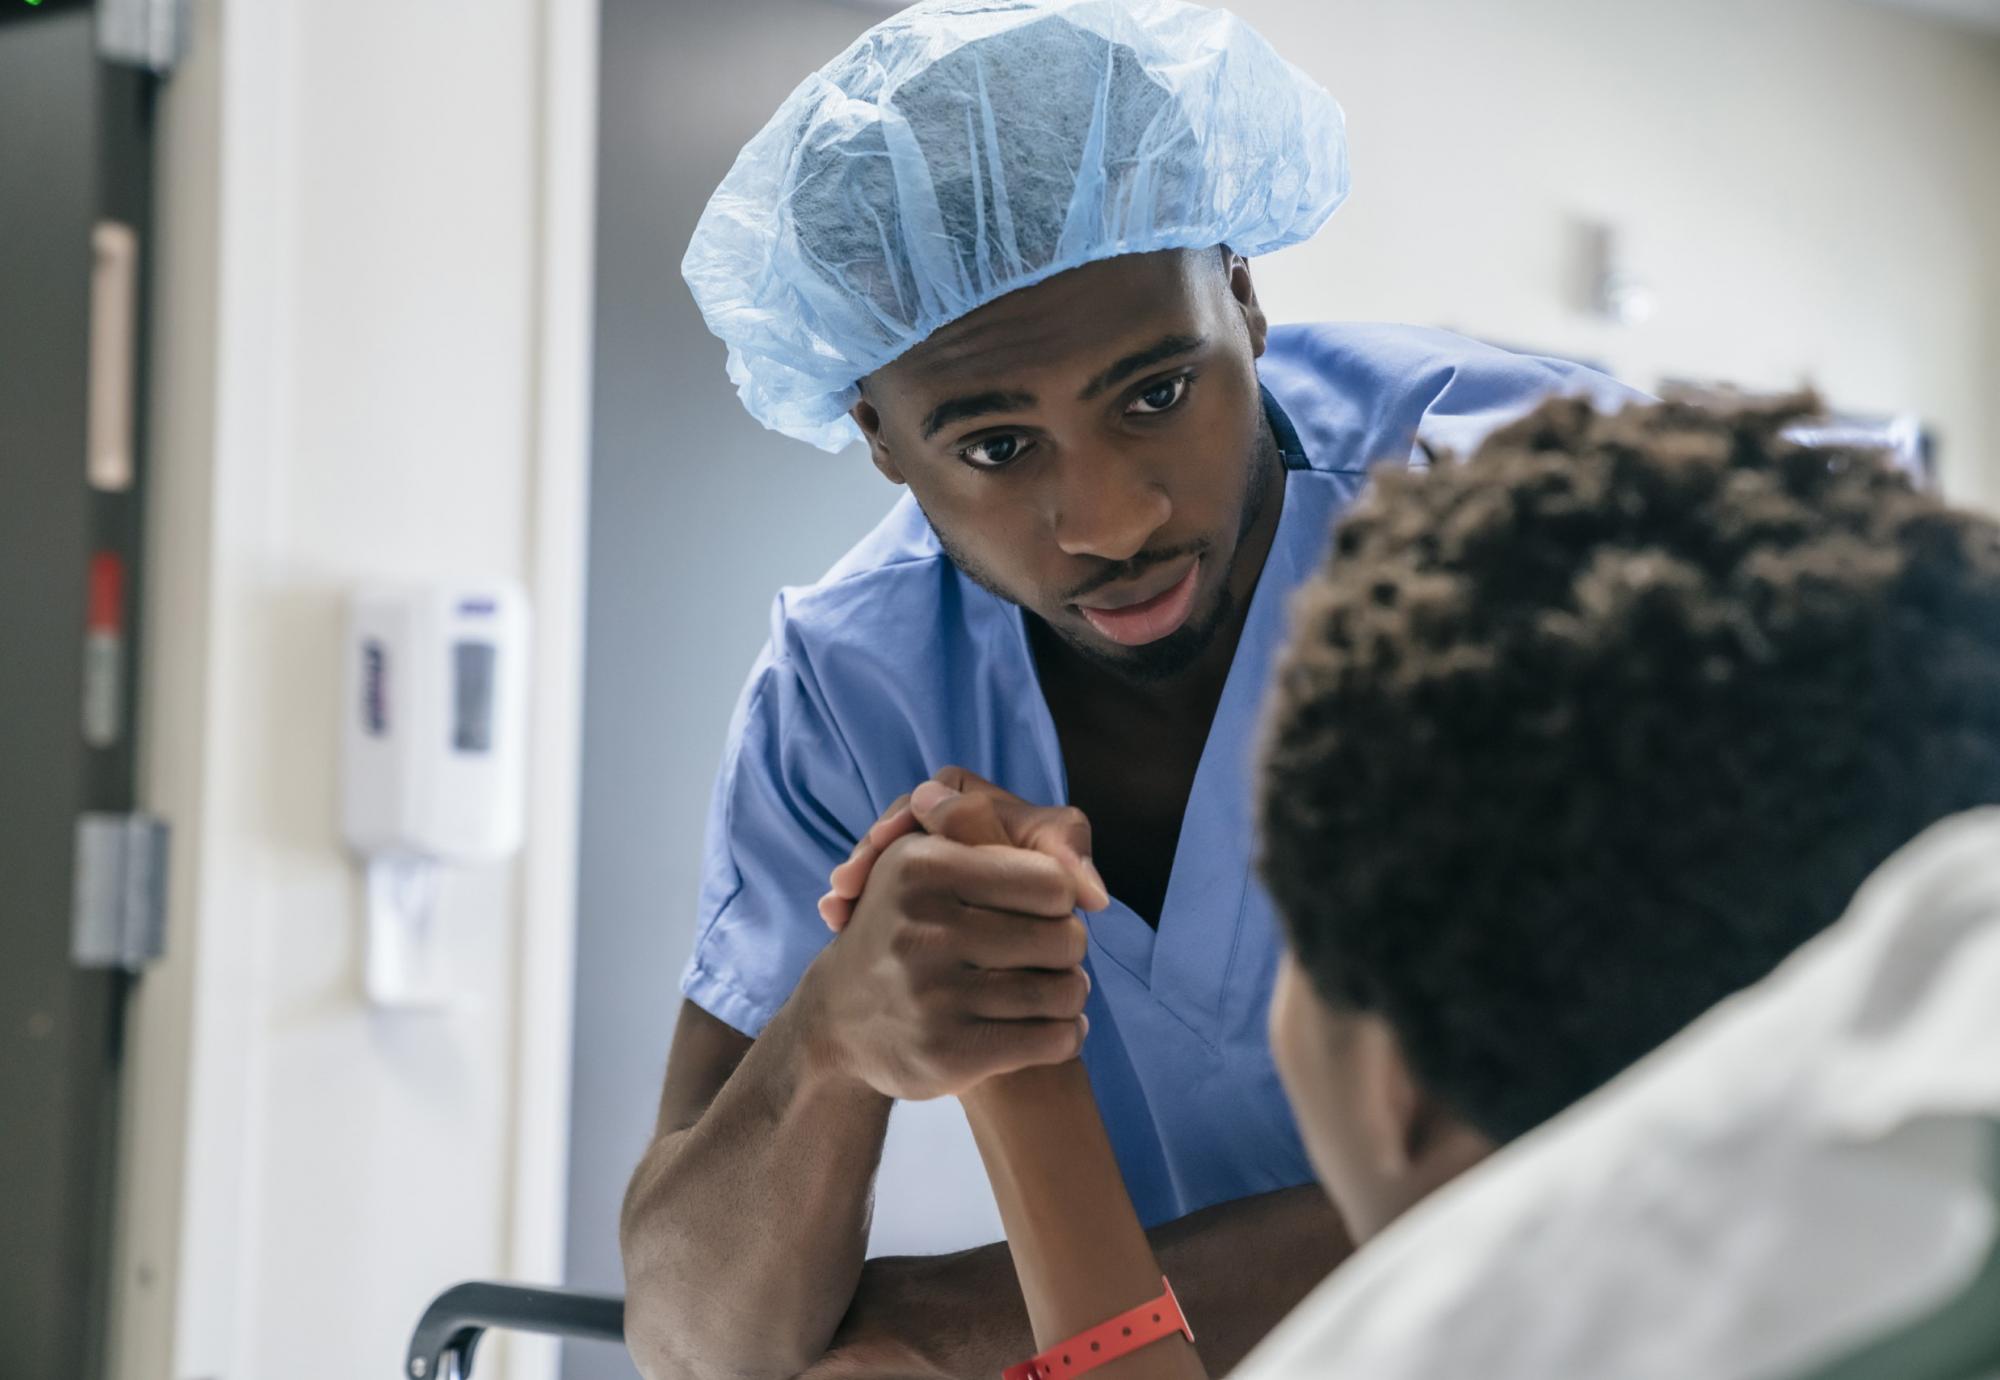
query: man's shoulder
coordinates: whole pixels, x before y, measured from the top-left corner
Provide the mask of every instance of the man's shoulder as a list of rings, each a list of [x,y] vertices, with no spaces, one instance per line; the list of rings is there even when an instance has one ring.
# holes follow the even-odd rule
[[[828,669],[852,673],[868,665],[887,669],[906,664],[911,653],[935,646],[937,639],[950,634],[948,614],[969,595],[914,500],[905,494],[879,523],[813,583],[782,587],[771,608],[770,649],[774,659],[793,663],[795,669],[810,676]]]
[[[1583,377],[1603,377],[1602,371],[1588,362],[1508,348],[1441,329],[1408,324],[1367,322],[1284,323],[1271,329],[1262,367],[1286,374],[1305,372],[1323,381],[1364,385],[1417,387],[1462,372],[1505,379],[1522,384],[1550,384]]]
[[[1467,449],[1495,427],[1524,413],[1542,398],[1557,394],[1584,394],[1611,408],[1641,396],[1583,362],[1507,349],[1434,328],[1386,323],[1306,323],[1273,327],[1259,374],[1295,425],[1314,470],[1360,470],[1381,460],[1403,461],[1419,439],[1434,448]]]

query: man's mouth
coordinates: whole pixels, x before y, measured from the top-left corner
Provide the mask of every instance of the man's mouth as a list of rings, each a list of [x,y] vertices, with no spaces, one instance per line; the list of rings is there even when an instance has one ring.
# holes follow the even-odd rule
[[[1140,581],[1125,588],[1104,589],[1091,596],[1090,602],[1077,601],[1075,608],[1103,636],[1123,646],[1138,646],[1157,641],[1175,632],[1187,621],[1192,609],[1202,563],[1199,554],[1189,558],[1186,569],[1169,585],[1148,594]]]

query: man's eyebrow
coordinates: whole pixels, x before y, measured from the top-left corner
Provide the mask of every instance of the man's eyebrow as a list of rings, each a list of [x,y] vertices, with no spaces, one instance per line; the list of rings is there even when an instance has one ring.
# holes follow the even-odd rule
[[[927,441],[946,426],[986,414],[1023,410],[1034,407],[1037,401],[1033,395],[1021,392],[993,391],[950,399],[941,404],[930,413],[923,426],[923,438]]]
[[[1093,378],[1078,396],[1079,401],[1088,401],[1145,369],[1173,358],[1199,350],[1207,344],[1206,336],[1197,337],[1169,335],[1147,348],[1124,357]]]

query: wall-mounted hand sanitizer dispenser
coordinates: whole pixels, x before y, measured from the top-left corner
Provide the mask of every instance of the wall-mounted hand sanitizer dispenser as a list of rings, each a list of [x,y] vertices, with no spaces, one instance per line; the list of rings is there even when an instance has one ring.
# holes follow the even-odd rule
[[[444,1001],[432,909],[440,866],[500,861],[518,849],[523,828],[528,626],[525,596],[510,582],[468,583],[414,588],[361,590],[352,596],[348,618],[343,738],[343,832],[367,868],[368,920],[366,982],[370,998],[383,1006],[435,1006]]]

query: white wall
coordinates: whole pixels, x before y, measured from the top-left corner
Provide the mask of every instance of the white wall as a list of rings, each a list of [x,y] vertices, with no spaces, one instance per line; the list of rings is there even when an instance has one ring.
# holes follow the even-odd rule
[[[464,1276],[550,1276],[559,1260],[567,1022],[582,466],[581,375],[587,171],[595,91],[575,89],[594,64],[594,8],[571,0],[365,0],[199,0],[191,60],[165,88],[161,123],[159,245],[144,796],[176,829],[168,959],[144,978],[134,1007],[120,1208],[114,1373],[123,1380],[396,1375],[409,1328],[429,1295]],[[520,862],[450,875],[440,909],[461,1005],[442,1015],[380,1015],[361,999],[358,875],[342,851],[335,820],[341,603],[355,581],[509,575],[529,586],[542,629],[529,842]]]
[[[1617,0],[1414,0],[1239,0],[1233,7],[1329,86],[1349,112],[1354,196],[1317,239],[1266,261],[1259,284],[1278,316],[1414,319],[1600,359],[1637,383],[1681,373],[1780,388],[1809,378],[1845,407],[1916,411],[1938,427],[1947,486],[1965,497],[2000,506],[2000,64],[2000,37],[1911,13],[1831,0],[1678,0],[1670,5]],[[1633,267],[1658,293],[1658,316],[1636,330],[1598,324],[1574,309],[1568,234],[1575,217],[1603,218],[1625,229]]]
[[[1256,265],[1262,298],[1278,319],[1395,319],[1444,325],[1510,342],[1601,359],[1642,385],[1675,373],[1787,386],[1809,376],[1846,406],[1917,411],[1938,426],[1951,489],[2000,503],[2000,40],[1920,16],[1827,0],[1231,0],[1234,7],[1339,96],[1350,118],[1355,195],[1318,239]],[[730,5],[607,0],[585,810],[569,1268],[573,1280],[615,1288],[617,1197],[649,1131],[691,933],[704,805],[728,715],[777,584],[812,579],[891,499],[859,452],[829,458],[763,432],[738,409],[676,269],[697,213],[737,151],[799,79],[865,28],[880,8],[831,0],[735,0]],[[909,1248],[963,1243],[994,1231],[977,1168],[946,1104],[897,1129],[877,1213],[878,1242]],[[1661,304],[1652,324],[1628,331],[1595,323],[1573,303],[1570,220],[1580,215],[1615,220]],[[573,1358],[571,1377],[621,1373],[610,1358]]]

